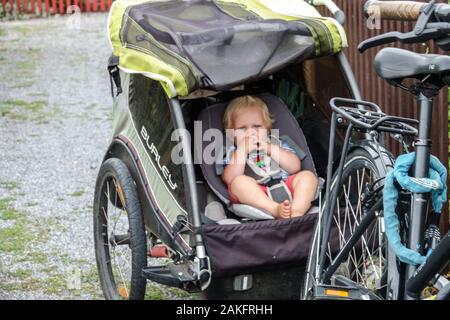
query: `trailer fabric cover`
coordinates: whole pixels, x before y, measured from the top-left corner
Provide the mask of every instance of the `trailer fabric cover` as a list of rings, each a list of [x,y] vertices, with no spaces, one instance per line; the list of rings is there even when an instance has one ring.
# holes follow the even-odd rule
[[[317,214],[309,214],[302,217],[288,219],[270,220],[231,225],[204,225],[203,232],[206,247],[211,260],[213,276],[220,277],[258,272],[276,267],[298,265],[307,259],[314,231]]]
[[[320,17],[313,7],[301,0],[297,1],[299,7],[312,16],[291,16],[271,10],[283,7],[274,0],[220,0],[211,1],[203,0],[181,1],[118,0],[113,3],[110,13],[108,27],[113,54],[119,57],[119,67],[124,71],[131,73],[139,73],[161,82],[168,97],[185,96],[198,88],[207,88],[217,90],[225,90],[245,82],[259,79],[277,71],[289,64],[296,63],[315,57],[334,54],[341,51],[347,44],[343,29],[334,19]]]

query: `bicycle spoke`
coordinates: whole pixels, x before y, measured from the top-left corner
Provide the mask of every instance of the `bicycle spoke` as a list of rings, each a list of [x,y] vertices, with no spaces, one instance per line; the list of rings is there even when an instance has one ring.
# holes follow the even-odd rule
[[[340,185],[340,192],[337,198],[336,209],[332,217],[333,225],[337,233],[337,242],[339,248],[343,248],[360,224],[365,215],[365,208],[363,200],[365,199],[367,190],[371,190],[367,186],[375,181],[376,177],[371,169],[364,166],[351,172]],[[342,262],[334,274],[341,274],[347,277],[369,289],[376,289],[377,281],[381,276],[381,271],[383,267],[382,254],[382,245],[381,229],[378,217],[374,221],[362,235],[353,248],[351,248],[345,261]],[[328,252],[327,256],[330,262],[334,260],[335,256],[331,250],[332,246],[328,243]]]

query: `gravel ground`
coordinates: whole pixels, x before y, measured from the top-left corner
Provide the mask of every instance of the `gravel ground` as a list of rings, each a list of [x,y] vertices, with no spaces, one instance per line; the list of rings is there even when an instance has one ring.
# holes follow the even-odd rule
[[[82,14],[81,20],[74,22],[69,16],[0,23],[0,157],[0,299],[102,299],[102,294],[99,287],[94,255],[92,229],[92,205],[96,175],[110,138],[112,105],[106,63],[111,50],[106,35],[107,14]],[[147,290],[153,298],[177,298],[177,293],[153,285]]]

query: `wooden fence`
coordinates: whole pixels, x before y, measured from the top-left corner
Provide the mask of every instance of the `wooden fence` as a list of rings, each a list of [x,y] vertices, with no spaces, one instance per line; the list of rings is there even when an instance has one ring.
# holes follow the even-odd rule
[[[1,0],[0,15],[14,14],[19,15],[23,14],[40,16],[47,15],[70,13],[76,10],[83,12],[97,12],[108,11],[112,4],[112,0]]]

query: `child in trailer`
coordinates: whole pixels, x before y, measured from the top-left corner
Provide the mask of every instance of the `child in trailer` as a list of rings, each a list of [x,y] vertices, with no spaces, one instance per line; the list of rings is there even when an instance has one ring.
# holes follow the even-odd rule
[[[252,96],[242,96],[231,101],[224,114],[224,128],[229,135],[227,130],[231,130],[234,143],[231,147],[227,148],[224,160],[225,167],[222,176],[223,181],[227,184],[231,202],[245,204],[270,212],[274,218],[280,219],[303,216],[310,208],[315,196],[318,184],[318,178],[313,172],[305,170],[301,172],[301,161],[293,149],[281,138],[280,144],[272,143],[269,135],[273,122],[267,106],[260,98]],[[281,182],[288,189],[289,199],[277,202],[270,191],[273,184]],[[249,175],[249,168],[254,168],[260,172],[269,172],[271,176],[269,182],[260,183],[262,179],[258,179]],[[274,170],[274,166],[280,168]]]

